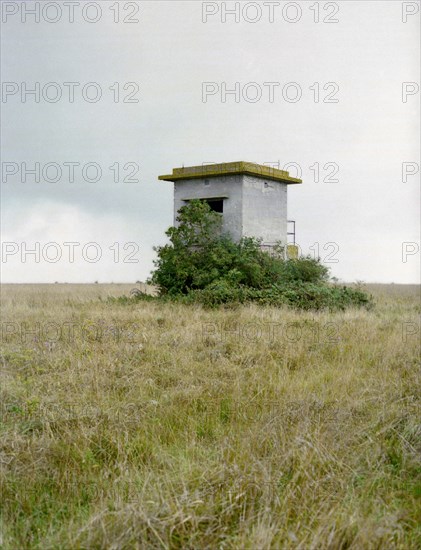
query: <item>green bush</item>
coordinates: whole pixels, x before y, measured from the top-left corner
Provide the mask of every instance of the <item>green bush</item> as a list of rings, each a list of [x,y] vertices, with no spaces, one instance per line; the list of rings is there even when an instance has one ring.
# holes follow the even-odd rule
[[[343,286],[337,286],[298,282],[288,284],[283,286],[279,285],[273,285],[264,289],[254,289],[243,285],[233,286],[222,279],[209,284],[205,289],[191,291],[179,299],[185,303],[199,303],[207,307],[214,307],[225,304],[237,304],[254,302],[262,305],[281,306],[286,305],[294,308],[307,310],[315,309],[345,310],[349,306],[370,308],[372,305],[370,297],[360,289]]]
[[[166,233],[170,240],[169,244],[155,248],[157,255],[154,271],[149,282],[159,287],[161,296],[187,303],[198,303],[211,307],[227,304],[255,302],[261,304],[278,306],[285,305],[302,309],[344,309],[350,306],[371,307],[371,298],[360,288],[333,285],[329,283],[329,270],[318,261],[308,256],[297,259],[285,259],[282,247],[276,246],[273,255],[261,250],[259,240],[254,238],[244,238],[237,244],[228,236],[221,233],[221,216],[211,210],[207,203],[195,200],[180,209],[177,227],[170,227]]]

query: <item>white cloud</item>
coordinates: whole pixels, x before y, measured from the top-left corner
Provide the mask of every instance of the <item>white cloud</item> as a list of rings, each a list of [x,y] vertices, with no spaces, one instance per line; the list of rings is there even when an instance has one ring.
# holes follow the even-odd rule
[[[27,206],[19,211],[5,217],[2,244],[2,281],[19,283],[32,282],[92,282],[96,280],[100,282],[132,282],[145,279],[149,273],[152,259],[151,240],[154,232],[148,224],[140,220],[136,223],[117,214],[113,216],[97,214],[93,216],[74,206],[53,202],[47,202],[32,209]]]

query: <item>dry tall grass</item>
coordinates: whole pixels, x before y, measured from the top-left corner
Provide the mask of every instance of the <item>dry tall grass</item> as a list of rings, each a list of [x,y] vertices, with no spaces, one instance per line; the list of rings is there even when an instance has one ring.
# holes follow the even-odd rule
[[[181,548],[414,549],[421,546],[418,523],[420,510],[419,343],[419,287],[381,286],[370,288],[377,298],[377,307],[371,312],[353,310],[338,314],[297,312],[273,308],[245,307],[215,311],[169,304],[139,303],[128,305],[108,301],[106,296],[128,294],[130,285],[4,285],[2,289],[2,497],[2,547],[7,548],[114,548]]]

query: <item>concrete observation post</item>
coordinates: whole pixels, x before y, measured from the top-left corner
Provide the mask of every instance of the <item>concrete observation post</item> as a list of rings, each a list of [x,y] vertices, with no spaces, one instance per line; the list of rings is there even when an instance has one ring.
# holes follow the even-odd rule
[[[287,204],[287,185],[303,183],[301,179],[290,177],[288,172],[263,165],[241,161],[218,164],[211,164],[178,168],[173,169],[172,174],[159,176],[159,180],[174,182],[174,225],[178,224],[176,219],[179,209],[193,199],[199,199],[207,202],[212,210],[222,215],[222,231],[230,235],[237,242],[244,236],[260,238],[264,249],[270,251],[277,242],[288,248],[288,256],[295,256],[293,247],[287,245],[295,243],[295,221],[293,231],[288,231]],[[288,243],[288,236],[293,236],[292,243]]]

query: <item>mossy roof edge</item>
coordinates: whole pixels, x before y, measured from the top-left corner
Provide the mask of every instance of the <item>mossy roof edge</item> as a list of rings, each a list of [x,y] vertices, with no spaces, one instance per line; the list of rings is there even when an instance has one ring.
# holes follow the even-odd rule
[[[234,175],[243,174],[281,182],[289,184],[298,184],[303,183],[301,179],[291,177],[287,171],[277,169],[270,166],[261,165],[254,163],[241,161],[237,162],[201,165],[188,167],[174,168],[172,174],[159,176],[157,179],[167,181],[177,181],[185,179],[191,179],[208,178],[229,175]]]

